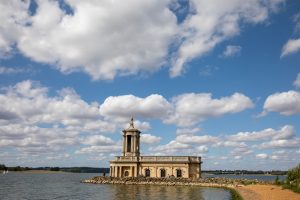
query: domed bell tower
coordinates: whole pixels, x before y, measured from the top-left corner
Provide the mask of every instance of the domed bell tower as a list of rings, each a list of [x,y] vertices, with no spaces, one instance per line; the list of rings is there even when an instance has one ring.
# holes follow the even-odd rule
[[[133,118],[132,116],[129,128],[123,130],[123,156],[140,156],[140,131],[134,127],[134,123]]]

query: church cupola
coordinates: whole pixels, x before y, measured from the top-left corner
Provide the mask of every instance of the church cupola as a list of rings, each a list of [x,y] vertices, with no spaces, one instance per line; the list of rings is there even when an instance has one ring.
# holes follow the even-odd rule
[[[140,131],[134,127],[134,121],[132,116],[131,120],[130,125],[128,128],[123,130],[123,156],[139,156],[140,154]]]

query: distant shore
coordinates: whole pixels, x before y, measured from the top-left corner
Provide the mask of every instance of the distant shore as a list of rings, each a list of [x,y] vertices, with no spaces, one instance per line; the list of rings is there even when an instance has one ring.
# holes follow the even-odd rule
[[[67,173],[69,172],[59,171],[43,170],[24,170],[20,171],[8,171],[8,173],[30,173],[43,174],[58,173]],[[3,173],[3,171],[0,172]]]

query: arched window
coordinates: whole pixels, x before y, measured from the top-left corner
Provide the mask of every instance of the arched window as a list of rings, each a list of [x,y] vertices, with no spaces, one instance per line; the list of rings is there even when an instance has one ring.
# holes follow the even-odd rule
[[[150,177],[150,169],[146,169],[145,171],[145,175],[146,177]]]
[[[161,169],[160,172],[160,177],[165,177],[166,175],[166,170],[165,169]]]
[[[127,177],[129,176],[129,172],[127,171],[125,171],[124,176]]]
[[[181,169],[177,169],[176,172],[176,177],[182,177],[182,170]]]

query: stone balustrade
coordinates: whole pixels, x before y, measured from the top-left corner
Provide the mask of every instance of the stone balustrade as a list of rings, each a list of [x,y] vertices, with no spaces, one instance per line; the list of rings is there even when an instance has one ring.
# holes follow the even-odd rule
[[[140,162],[169,162],[167,161],[174,162],[201,162],[201,158],[200,157],[190,156],[143,156],[137,157],[131,156],[117,156],[115,159],[115,161],[125,161],[123,162],[130,161],[138,161],[138,157],[139,159]]]

